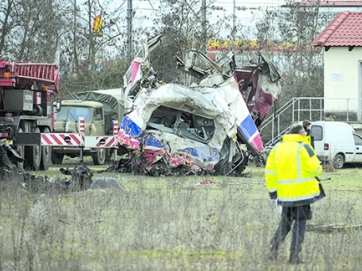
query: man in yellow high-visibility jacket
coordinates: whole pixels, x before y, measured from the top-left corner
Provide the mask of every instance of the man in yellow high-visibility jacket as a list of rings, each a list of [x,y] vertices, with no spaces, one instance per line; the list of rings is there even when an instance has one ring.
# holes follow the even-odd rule
[[[275,146],[271,151],[267,159],[265,171],[266,185],[271,199],[276,199],[278,204],[282,206],[282,214],[279,226],[272,239],[272,245],[268,256],[272,260],[276,260],[278,247],[282,243],[292,227],[294,220],[292,241],[290,249],[290,255],[289,262],[293,264],[303,263],[298,256],[301,250],[301,246],[304,239],[306,225],[306,221],[311,218],[310,204],[316,202],[325,196],[324,191],[321,194],[320,185],[317,176],[321,174],[322,168],[314,150],[310,144],[310,137],[306,136],[306,132],[302,125],[297,125],[291,128],[290,133],[283,136],[282,141]]]

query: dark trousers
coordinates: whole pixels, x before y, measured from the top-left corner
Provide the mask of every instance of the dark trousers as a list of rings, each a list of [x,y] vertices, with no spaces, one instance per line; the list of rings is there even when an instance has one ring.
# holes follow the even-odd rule
[[[311,217],[310,205],[303,205],[305,206],[289,207],[283,207],[281,220],[272,240],[272,249],[276,251],[281,243],[284,241],[287,235],[290,231],[292,227],[293,221],[294,223],[293,228],[292,241],[290,249],[291,254],[298,255],[301,250],[301,246],[304,240],[305,231],[306,227],[306,221]]]

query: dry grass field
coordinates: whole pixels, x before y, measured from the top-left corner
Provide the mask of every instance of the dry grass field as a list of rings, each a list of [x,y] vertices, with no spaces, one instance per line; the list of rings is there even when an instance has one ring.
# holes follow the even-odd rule
[[[263,180],[263,169],[249,165],[243,178],[216,176],[158,177],[135,176],[127,174],[110,173],[94,174],[116,177],[122,184],[125,190],[91,190],[66,194],[56,193],[34,194],[23,189],[16,181],[4,180],[0,181],[0,270],[223,270],[359,270],[362,262],[362,233],[359,226],[362,222],[362,192],[361,168],[351,167],[336,171],[324,172],[322,176],[327,197],[320,202],[313,205],[313,219],[309,222],[301,257],[308,262],[303,265],[291,265],[287,263],[291,235],[286,239],[277,262],[269,262],[266,257],[272,235],[277,227],[279,216],[273,203],[269,198]],[[53,167],[47,172],[36,173],[55,176],[59,174],[57,168]],[[195,185],[208,178],[214,181],[219,185]],[[73,163],[68,159],[62,167],[73,167]],[[94,170],[101,168],[88,165]]]

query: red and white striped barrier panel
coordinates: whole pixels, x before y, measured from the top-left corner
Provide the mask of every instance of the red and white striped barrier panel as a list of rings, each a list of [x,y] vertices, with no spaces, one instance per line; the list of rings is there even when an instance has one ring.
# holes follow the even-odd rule
[[[113,121],[113,135],[111,136],[86,136],[85,139],[85,147],[90,148],[118,148],[118,142],[117,138],[118,132],[118,123],[117,121]]]
[[[107,136],[84,136],[84,118],[80,117],[79,120],[79,133],[41,133],[41,146],[61,146],[74,147],[97,148],[118,148],[118,142],[117,138],[118,130],[118,121],[113,121],[113,135]]]
[[[43,146],[67,146],[80,147],[84,147],[85,142],[84,133],[84,117],[80,117],[79,120],[79,133],[41,133],[41,141],[40,145]]]
[[[41,146],[67,146],[80,147],[84,146],[84,134],[66,133],[41,133]]]
[[[84,117],[79,117],[79,132],[80,134],[84,134],[85,124]]]
[[[118,127],[118,122],[117,121],[113,121],[113,134],[116,138],[118,134],[119,125]]]
[[[80,147],[80,158],[83,162],[83,154],[84,148],[110,148],[114,149],[114,156],[115,162],[117,159],[117,154],[118,142],[117,138],[118,130],[118,124],[115,120],[113,123],[113,135],[109,136],[89,136],[85,137],[84,132],[84,118],[79,118],[79,133],[41,133],[41,146],[53,146]]]
[[[118,144],[116,139],[115,136],[97,136],[91,137],[93,136],[88,136],[86,137],[85,138],[85,147],[88,148],[117,148]]]

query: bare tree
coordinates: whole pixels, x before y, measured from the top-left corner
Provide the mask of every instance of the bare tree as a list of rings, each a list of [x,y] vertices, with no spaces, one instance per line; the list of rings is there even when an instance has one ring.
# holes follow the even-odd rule
[[[10,33],[12,41],[12,50],[13,58],[18,61],[51,62],[55,62],[57,48],[59,28],[62,24],[62,18],[59,8],[55,2],[51,0],[36,0],[32,1],[18,0],[12,5],[13,13],[13,23],[15,25]]]
[[[259,49],[263,49],[274,62],[282,76],[281,81],[282,91],[274,105],[275,110],[284,105],[296,97],[323,97],[324,93],[324,88],[323,59],[320,53],[320,49],[316,49],[310,46],[320,29],[318,22],[319,8],[318,1],[309,6],[302,6],[294,1],[288,0],[287,7],[276,9],[269,9],[265,11],[263,16],[256,25],[257,29],[256,42]],[[283,122],[287,125],[291,122],[292,116],[291,112],[283,115]],[[310,108],[309,100],[306,104],[300,104],[301,108]]]
[[[121,50],[122,38],[126,39],[125,34],[119,27],[119,21],[122,21],[122,8],[125,2],[116,4],[109,0],[100,1],[100,0],[73,1],[63,0],[7,0],[0,3],[0,53],[3,58],[15,61],[52,62],[60,63],[61,73],[61,87],[73,89],[117,87],[121,87],[122,77],[126,67],[122,58],[125,52]],[[102,20],[102,27],[96,33],[93,26],[97,14]]]
[[[0,38],[0,55],[5,56],[10,58],[10,53],[12,49],[12,44],[11,40],[10,35],[12,31],[16,26],[14,20],[15,22],[15,13],[17,2],[16,0],[7,0],[0,3]]]
[[[271,58],[276,64],[282,76],[281,80],[282,90],[278,98],[274,104],[274,109],[270,113],[287,104],[294,98],[303,97],[324,97],[324,85],[323,58],[319,48],[314,48],[310,46],[311,42],[315,39],[317,34],[320,30],[320,25],[318,24],[319,6],[319,1],[314,1],[313,5],[306,6],[299,4],[292,0],[287,0],[287,7],[267,11],[264,17],[257,26],[258,30],[257,40],[260,45],[268,51]],[[299,108],[305,109],[304,115],[294,117],[310,118],[309,109],[319,100],[305,99],[299,103]],[[291,107],[280,116],[281,131],[289,126],[292,120],[293,113]],[[266,129],[263,133],[263,138],[268,138]]]
[[[282,41],[288,41],[286,50],[284,50],[288,65],[285,67],[283,88],[290,93],[290,97],[310,96],[323,97],[323,72],[322,57],[319,49],[312,48],[310,45],[315,38],[319,30],[318,20],[319,8],[318,1],[314,1],[316,6],[302,6],[295,4],[291,1],[288,1],[290,5],[281,15],[283,18],[279,20],[279,25]]]
[[[187,83],[186,76],[177,71],[175,56],[177,55],[184,59],[187,52],[192,48],[197,49],[201,51],[205,50],[206,45],[205,42],[210,39],[214,39],[219,36],[216,34],[221,25],[216,26],[211,24],[208,20],[211,11],[209,2],[208,6],[203,5],[200,0],[191,0],[187,1],[181,0],[167,0],[161,2],[159,8],[162,12],[158,18],[154,19],[153,26],[143,31],[150,35],[160,32],[164,34],[161,46],[159,46],[153,54],[152,63],[156,71],[158,71],[161,79],[169,82],[172,81]],[[206,16],[201,15],[205,12]]]
[[[121,86],[121,79],[125,69],[120,63],[125,61],[122,58],[124,52],[121,52],[119,44],[123,42],[119,39],[125,38],[125,34],[118,26],[123,10],[124,2],[115,7],[112,1],[107,0],[102,2],[93,0],[81,1],[74,0],[68,4],[71,11],[68,15],[68,19],[70,23],[68,31],[64,38],[64,42],[65,46],[60,46],[61,56],[61,67],[68,67],[67,73],[62,74],[66,80],[62,81],[69,91],[84,89],[94,89]],[[98,29],[93,28],[96,23],[98,23]]]

